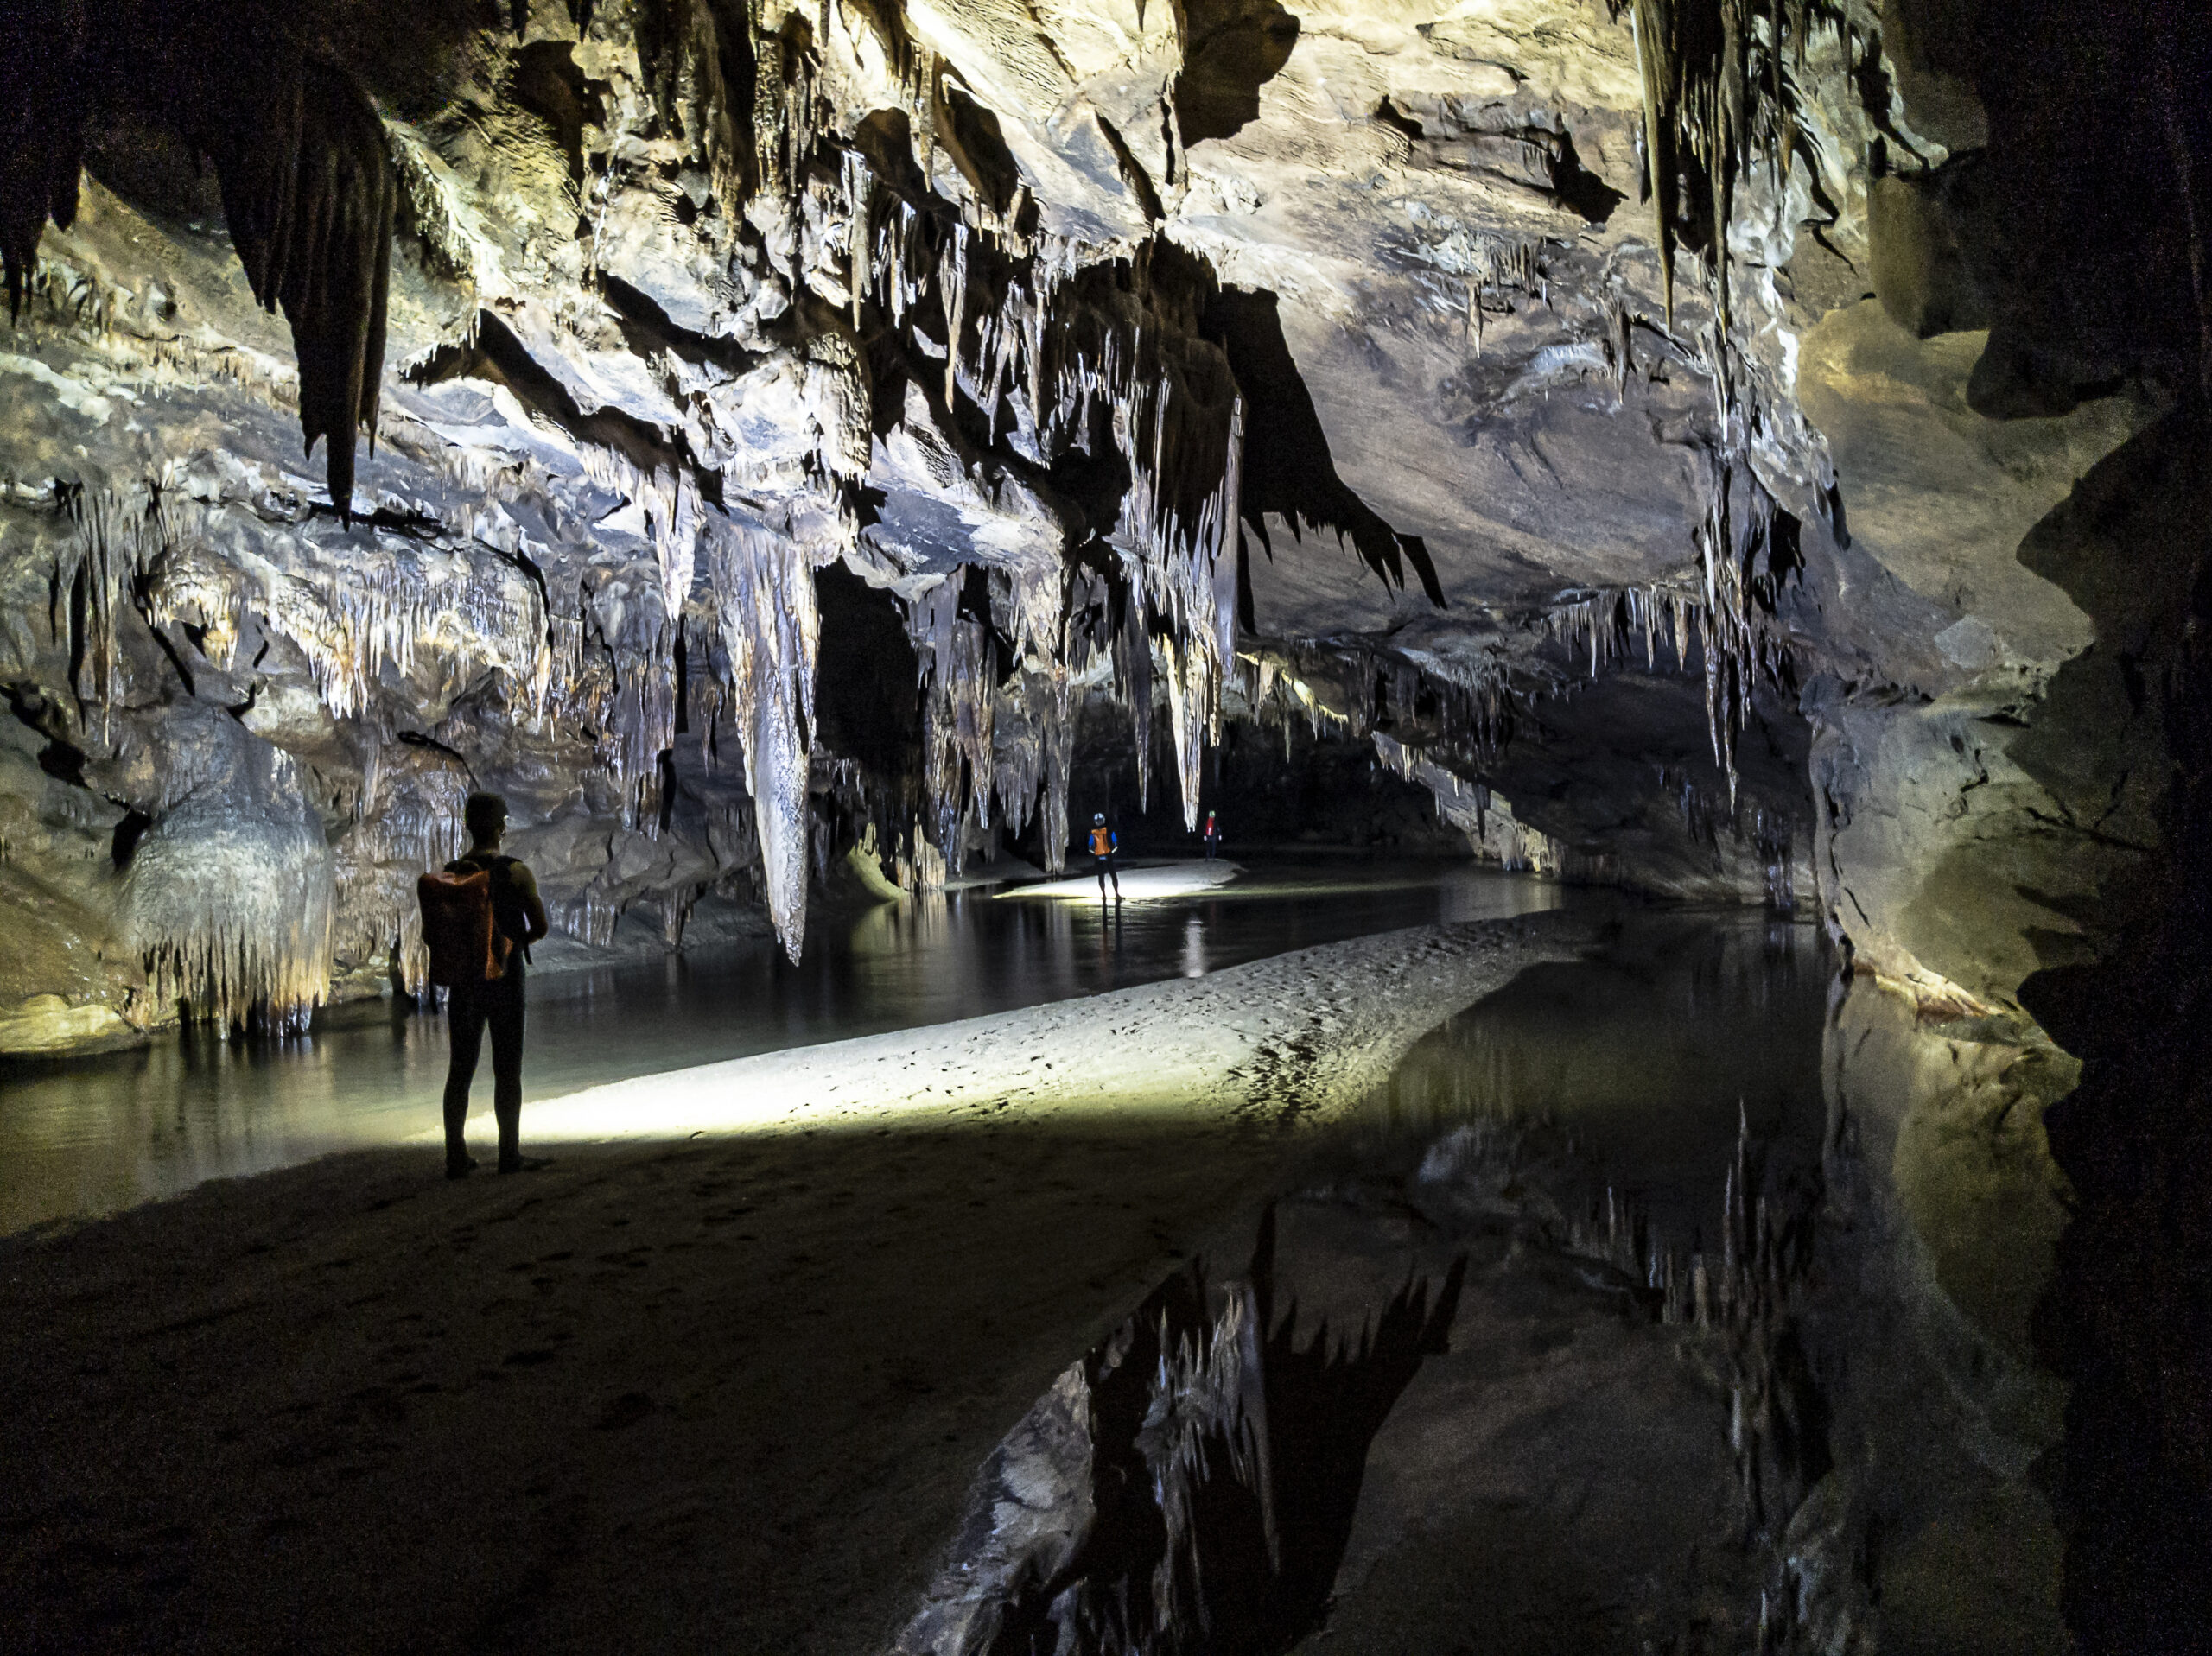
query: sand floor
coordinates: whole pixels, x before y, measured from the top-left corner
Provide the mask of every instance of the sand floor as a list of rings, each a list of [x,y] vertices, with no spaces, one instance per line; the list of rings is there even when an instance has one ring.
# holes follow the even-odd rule
[[[1587,923],[1550,916],[1395,933],[1072,1002],[621,1083],[526,1110],[525,1139],[556,1158],[541,1173],[447,1184],[435,1145],[340,1155],[0,1249],[0,1649],[98,1650],[880,1650],[931,1572],[978,1463],[1054,1374],[1193,1249],[1236,1258],[1307,1124],[1357,1097],[1425,1031],[1536,961],[1572,956],[1589,942]]]

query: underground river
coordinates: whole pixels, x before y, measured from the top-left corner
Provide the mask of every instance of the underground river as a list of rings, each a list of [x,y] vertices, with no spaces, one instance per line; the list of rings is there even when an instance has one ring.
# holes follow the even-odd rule
[[[79,1648],[97,1627],[149,1647],[586,1651],[613,1625],[649,1646],[884,1653],[938,1589],[990,1578],[958,1556],[978,1475],[1070,1371],[1193,1258],[1236,1276],[1272,1202],[1299,1338],[1360,1329],[1402,1283],[1466,1273],[1447,1339],[1390,1385],[1327,1499],[1332,1650],[1451,1649],[1472,1580],[1497,1651],[1624,1650],[1702,1627],[1715,1650],[1747,1647],[1783,1570],[1847,1596],[1878,1556],[1886,1650],[2055,1652],[2056,1556],[2047,1507],[2025,1469],[2052,1435],[2048,1398],[2006,1344],[1974,1333],[2006,1322],[2000,1265],[2027,1282],[2023,1227],[1999,1212],[1937,1211],[1914,1192],[1948,1157],[1990,1165],[2002,1142],[1959,1133],[1912,1066],[1973,1069],[1974,1032],[1930,1031],[1870,984],[1844,982],[1815,929],[1750,911],[1658,908],[1517,880],[1433,875],[1331,893],[1312,875],[1124,916],[1122,956],[1088,910],[960,900],[898,951],[809,954],[769,1022],[675,1074],[674,1018],[715,992],[714,958],[536,986],[587,1007],[611,1050],[538,1117],[618,1123],[626,1101],[664,1107],[670,1126],[623,1143],[562,1142],[543,1176],[447,1185],[422,1144],[438,1048],[434,1019],[411,1020],[423,1091],[375,1143],[72,1227],[0,1240],[0,1310],[20,1336],[0,1358],[0,1387],[26,1405],[0,1423],[0,1451],[22,1475],[0,1509],[18,1544],[0,1562],[0,1599],[35,1611],[27,1650]],[[1657,1316],[1647,1261],[1703,1254],[1718,1278],[1730,1199],[1796,1236],[1757,1316],[1691,1326]],[[809,1052],[803,987],[813,961],[880,1032],[817,1021]],[[431,1535],[468,1534],[481,1592],[456,1615],[435,1596],[448,1564]],[[957,947],[1005,955],[1025,936],[1030,963],[960,991],[939,980]],[[1524,917],[1314,942],[1323,927],[1519,911]],[[783,1089],[795,1107],[747,1130],[711,1126],[728,1101]],[[231,1054],[240,1073],[271,1074],[353,1037],[341,1021],[301,1053]],[[721,993],[775,974],[725,967]],[[1290,1650],[1311,1614],[1254,1649]]]
[[[816,919],[795,968],[771,938],[632,961],[535,974],[530,980],[525,1101],[548,1099],[607,1082],[851,1037],[933,1025],[1168,978],[1193,976],[1285,951],[1414,924],[1491,918],[1605,900],[1543,879],[1452,864],[1285,863],[1260,866],[1225,886],[1128,902],[1109,915],[1097,904],[975,888]],[[264,1172],[338,1150],[404,1140],[435,1124],[447,1056],[443,1018],[372,1001],[324,1011],[304,1039],[242,1042],[166,1031],[144,1049],[95,1058],[0,1067],[0,1234],[50,1221],[86,1217],[175,1194],[206,1179]],[[476,1112],[488,1114],[491,1084],[487,1056],[472,1097]]]

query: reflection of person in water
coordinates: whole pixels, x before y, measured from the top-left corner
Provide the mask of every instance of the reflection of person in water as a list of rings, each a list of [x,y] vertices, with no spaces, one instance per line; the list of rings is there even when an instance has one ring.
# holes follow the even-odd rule
[[[1104,815],[1101,813],[1094,815],[1093,826],[1089,836],[1089,845],[1100,888],[1102,904],[1106,901],[1108,880],[1112,879],[1114,901],[1117,904],[1122,900],[1118,882],[1117,861],[1118,839],[1114,831],[1108,827]]]
[[[1217,813],[1211,810],[1206,815],[1203,833],[1205,859],[1208,860],[1216,860],[1218,854],[1221,839]]]
[[[499,1172],[519,1172],[544,1164],[520,1155],[518,1139],[524,1028],[524,978],[528,944],[545,936],[550,927],[531,872],[519,860],[499,853],[507,814],[503,798],[482,792],[469,795],[463,819],[472,841],[471,851],[446,867],[452,873],[488,872],[495,930],[508,942],[503,976],[454,988],[448,1005],[450,1063],[443,1101],[448,1178],[464,1177],[476,1164],[467,1151],[464,1133],[469,1091],[486,1030],[490,1031],[494,1079],[494,1114],[499,1133]]]

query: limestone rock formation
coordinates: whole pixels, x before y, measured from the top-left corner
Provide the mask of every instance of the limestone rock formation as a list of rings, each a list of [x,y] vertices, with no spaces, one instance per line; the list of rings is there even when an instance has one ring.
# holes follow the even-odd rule
[[[2065,951],[2072,905],[2150,843],[2127,833],[2075,844],[2085,802],[2012,754],[2097,628],[2022,542],[2080,557],[2049,519],[2084,473],[2155,424],[2177,380],[2172,349],[2117,339],[2105,311],[2031,337],[2082,273],[2052,257],[2037,282],[2005,266],[2023,183],[2057,143],[2015,63],[1905,8],[1549,0],[1187,7],[637,3],[188,9],[138,0],[110,17],[69,7],[9,49],[5,254],[16,317],[0,374],[9,697],[44,774],[10,788],[10,877],[79,911],[98,967],[23,962],[15,1028],[149,1028],[177,1008],[286,1025],[325,995],[418,978],[406,877],[451,849],[454,802],[472,782],[506,790],[562,926],[601,946],[635,908],[675,943],[696,904],[764,914],[796,952],[813,871],[863,838],[909,868],[960,867],[976,834],[1034,833],[1040,862],[1062,860],[1077,709],[1111,701],[1131,723],[1140,801],[1166,786],[1195,821],[1204,754],[1229,720],[1302,721],[1377,750],[1483,844],[1494,797],[1516,836],[1491,853],[1669,892],[1811,902],[1885,975],[1991,1006]],[[317,822],[328,851],[268,878],[332,915],[222,968],[155,956],[226,921],[147,923],[145,890],[188,836],[242,847],[275,814]],[[915,673],[825,727],[816,701],[823,655],[890,626],[910,639]],[[193,778],[238,743],[264,796]],[[127,823],[93,874],[67,845],[98,819]]]
[[[51,1054],[124,1044],[182,1014],[285,1031],[328,998],[423,985],[411,879],[453,853],[462,795],[499,789],[558,925],[583,949],[771,926],[796,958],[810,893],[853,847],[925,881],[1006,838],[1058,868],[1075,796],[1122,755],[1141,809],[1160,793],[1195,822],[1211,751],[1303,730],[1430,792],[1440,820],[1484,855],[1669,894],[1811,906],[1853,957],[1935,1012],[2026,1028],[2023,983],[2100,963],[2156,926],[2193,754],[2186,735],[2212,345],[2212,45],[2171,0],[1995,8],[1965,0],[1042,0],[66,1],[0,18],[0,879],[16,921],[0,950],[0,1051]]]

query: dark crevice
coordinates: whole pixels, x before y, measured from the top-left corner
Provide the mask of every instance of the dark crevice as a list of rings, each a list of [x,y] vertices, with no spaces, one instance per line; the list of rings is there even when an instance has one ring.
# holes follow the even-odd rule
[[[817,739],[838,757],[857,760],[899,790],[914,772],[922,739],[917,659],[899,606],[889,592],[871,587],[841,563],[831,563],[815,576],[816,595],[821,622],[816,694]]]
[[[411,731],[396,732],[396,739],[404,745],[436,752],[459,765],[470,778],[472,788],[476,785],[475,775],[467,760],[455,749],[441,740],[426,733]]]
[[[1624,196],[1582,165],[1571,134],[1560,133],[1553,168],[1554,190],[1561,202],[1593,225],[1605,225]]]
[[[760,353],[751,352],[727,339],[715,339],[688,330],[675,323],[655,299],[619,277],[602,270],[598,273],[599,292],[616,314],[626,344],[634,354],[646,360],[663,351],[694,365],[709,365],[734,375],[746,374],[766,359]]]
[[[1185,0],[1176,7],[1183,40],[1183,66],[1173,83],[1170,96],[1184,145],[1229,136],[1258,117],[1260,88],[1287,63],[1300,35],[1300,21],[1274,0]]]
[[[1430,603],[1441,609],[1446,603],[1433,561],[1420,537],[1401,534],[1381,518],[1338,476],[1312,397],[1283,335],[1275,295],[1224,287],[1205,306],[1200,324],[1204,336],[1223,346],[1247,403],[1241,516],[1260,533],[1263,548],[1274,555],[1265,538],[1264,517],[1273,511],[1294,523],[1314,524],[1350,540],[1367,564],[1392,586],[1403,588],[1409,563]]]
[[[852,137],[852,147],[867,161],[879,184],[888,187],[908,206],[936,215],[946,212],[946,204],[931,191],[914,157],[911,123],[905,110],[884,109],[873,111],[857,124]]]
[[[1148,175],[1116,127],[1102,116],[1098,119],[1099,128],[1115,154],[1121,176],[1135,197],[1147,222],[1157,225],[1166,216],[1161,201]]]
[[[1388,96],[1379,101],[1375,112],[1375,119],[1399,132],[1413,143],[1421,143],[1426,137],[1425,130],[1417,119],[1401,111]]]
[[[175,671],[187,696],[197,696],[195,676],[166,628],[149,628],[153,638]]]
[[[427,354],[408,377],[413,384],[429,385],[471,378],[505,385],[526,406],[543,415],[580,442],[613,450],[648,473],[676,461],[690,472],[688,452],[659,428],[613,408],[603,408],[587,414],[577,405],[569,390],[534,358],[494,312],[480,310],[473,342],[444,346]],[[702,495],[720,504],[718,473],[697,475]]]
[[[58,704],[41,693],[35,686],[13,682],[3,688],[10,713],[21,722],[42,739],[44,744],[37,756],[37,763],[44,774],[75,786],[86,786],[84,774],[88,755],[68,736],[66,718]]]
[[[996,114],[976,100],[946,74],[935,87],[938,143],[973,190],[995,213],[1003,213],[1011,206],[1020,180],[1019,169],[1003,138]]]
[[[124,815],[117,824],[111,837],[110,855],[114,871],[118,874],[127,872],[141,840],[153,824],[153,818],[146,813],[135,808],[127,809]]]
[[[571,184],[580,187],[584,178],[583,128],[604,124],[605,115],[596,83],[590,81],[574,61],[572,43],[563,41],[537,41],[524,47],[515,55],[511,85],[517,104],[545,122],[568,162]]]
[[[1007,1480],[1039,1481],[1033,1445],[1081,1438],[1084,1450],[1041,1481],[1072,1498],[1065,1519],[1077,1543],[1047,1574],[1036,1557],[953,1560],[960,1603],[990,1602],[977,1627],[996,1626],[988,1656],[1071,1649],[1205,1650],[1251,1656],[1287,1652],[1322,1621],[1352,1527],[1371,1442],[1427,1356],[1446,1351],[1467,1266],[1462,1254],[1439,1284],[1411,1278],[1355,1339],[1332,1336],[1325,1320],[1301,1345],[1294,1303],[1277,1318],[1274,1273],[1275,1215],[1269,1208],[1245,1279],[1214,1285],[1199,1262],[1171,1277],[1079,1365],[1086,1409],[1062,1424],[1062,1386],[1046,1396],[985,1469],[963,1540],[986,1539]]]

